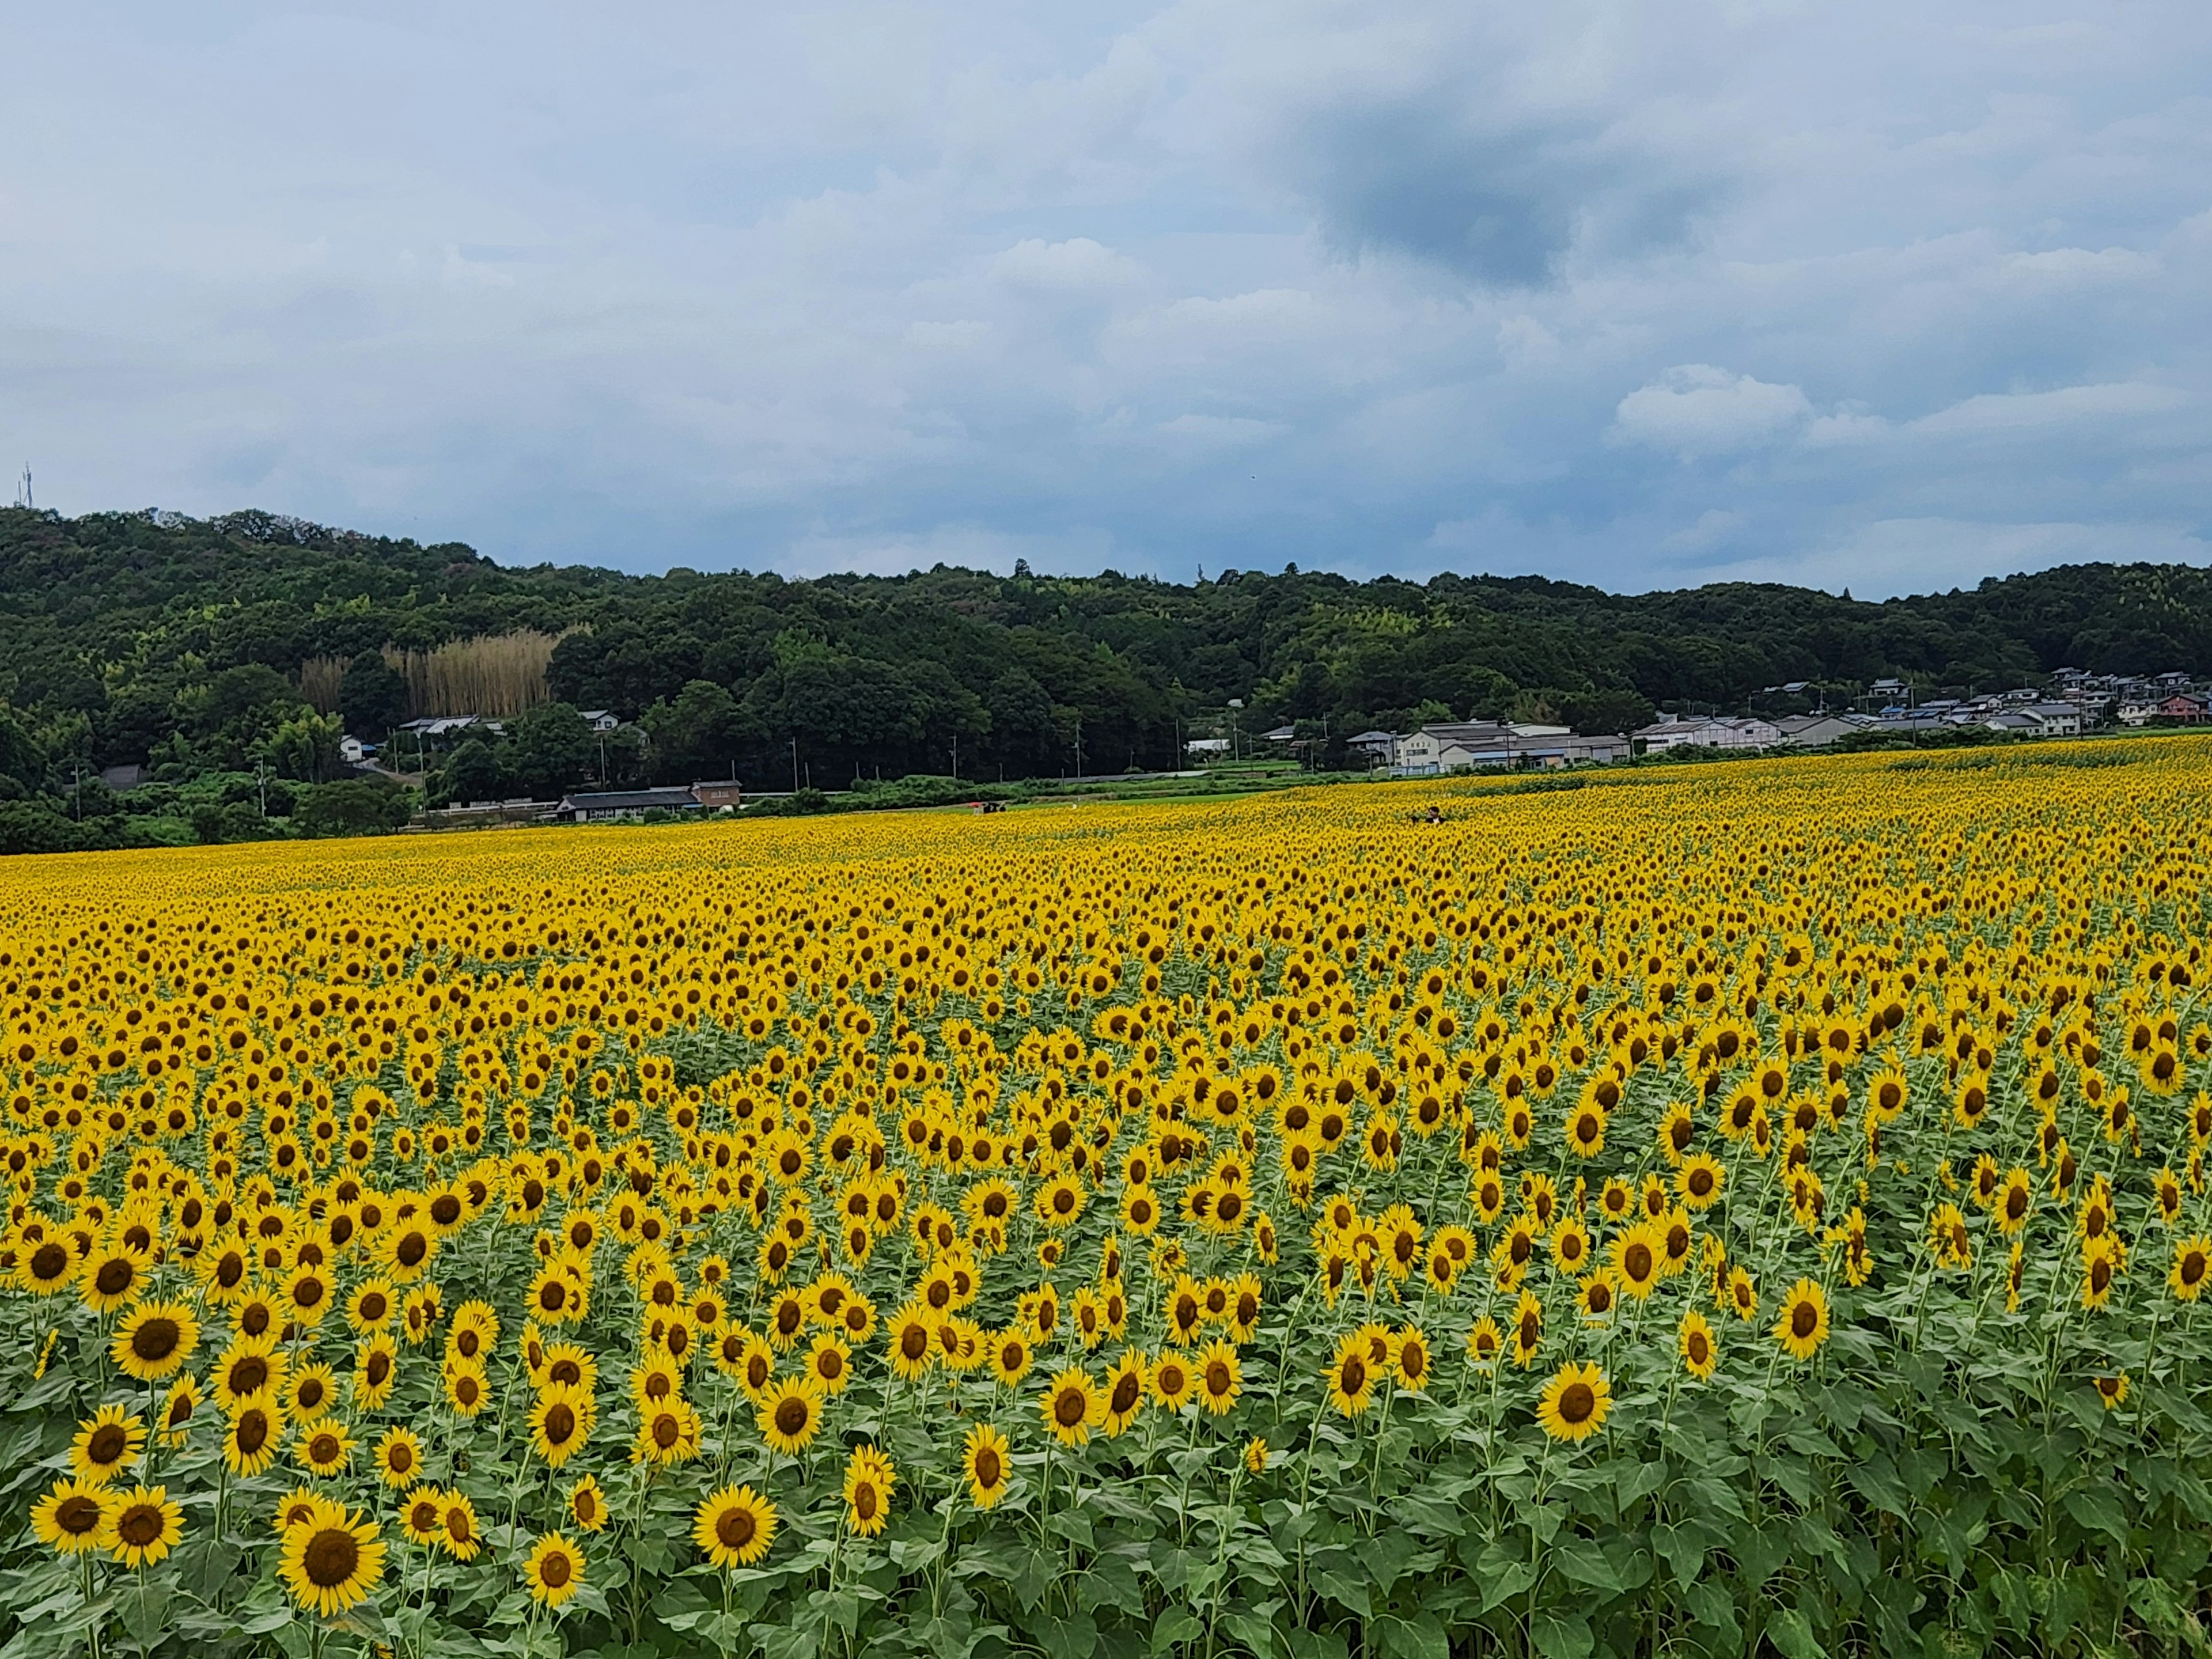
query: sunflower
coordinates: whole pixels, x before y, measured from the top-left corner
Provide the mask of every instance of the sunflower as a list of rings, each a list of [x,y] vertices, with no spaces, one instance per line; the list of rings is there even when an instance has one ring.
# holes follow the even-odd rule
[[[458,1489],[447,1489],[440,1494],[441,1518],[440,1544],[448,1555],[460,1560],[472,1560],[482,1549],[483,1539],[471,1499]]]
[[[586,1565],[580,1551],[561,1533],[556,1532],[539,1537],[523,1565],[523,1578],[532,1599],[556,1609],[573,1596],[584,1583]]]
[[[372,1277],[357,1286],[345,1300],[345,1318],[355,1331],[362,1334],[387,1327],[397,1308],[392,1285],[381,1277]]]
[[[1465,1345],[1470,1364],[1486,1370],[1494,1364],[1503,1344],[1502,1331],[1492,1316],[1485,1313],[1475,1320],[1467,1333]]]
[[[1512,1315],[1511,1343],[1515,1364],[1525,1370],[1535,1362],[1541,1347],[1544,1316],[1543,1305],[1533,1292],[1524,1290],[1518,1298]]]
[[[164,1444],[176,1446],[185,1443],[189,1433],[191,1421],[202,1401],[198,1378],[186,1375],[177,1378],[168,1390],[159,1416],[160,1431]]]
[[[285,1427],[281,1410],[269,1395],[260,1395],[241,1402],[237,1409],[229,1414],[223,1445],[224,1462],[233,1474],[248,1478],[261,1473],[273,1461],[280,1447]]]
[[[572,1520],[583,1532],[598,1532],[605,1528],[608,1515],[606,1498],[595,1477],[586,1475],[570,1488],[566,1503]]]
[[[141,1455],[147,1437],[143,1419],[119,1405],[100,1406],[91,1418],[82,1420],[70,1449],[70,1463],[78,1480],[88,1483],[106,1486]]]
[[[106,1313],[129,1304],[143,1291],[149,1260],[148,1253],[123,1243],[97,1248],[84,1261],[75,1279],[81,1299],[95,1312]]]
[[[587,1441],[596,1415],[594,1396],[578,1389],[556,1384],[540,1392],[531,1410],[529,1419],[534,1452],[554,1469],[561,1467]]]
[[[1149,1368],[1153,1398],[1163,1408],[1172,1413],[1178,1412],[1192,1397],[1198,1382],[1188,1358],[1177,1350],[1164,1351]]]
[[[1144,1353],[1139,1349],[1126,1349],[1108,1371],[1102,1385],[1106,1400],[1103,1429],[1109,1437],[1117,1437],[1133,1425],[1139,1418],[1150,1388],[1150,1375]]]
[[[100,1483],[67,1477],[58,1480],[33,1506],[31,1517],[33,1530],[39,1540],[61,1555],[78,1554],[99,1547],[110,1505],[117,1501],[116,1494]]]
[[[775,1506],[749,1486],[726,1486],[701,1502],[695,1512],[691,1537],[713,1565],[724,1568],[753,1565],[770,1548],[778,1523]]]
[[[887,1524],[890,1502],[896,1484],[896,1470],[890,1460],[871,1445],[856,1446],[849,1457],[843,1483],[847,1525],[854,1534],[863,1536],[878,1535]]]
[[[1035,1364],[1035,1351],[1025,1334],[1016,1328],[994,1334],[988,1343],[989,1360],[994,1376],[1002,1385],[1010,1388],[1018,1387]]]
[[[833,1329],[817,1333],[811,1344],[805,1362],[805,1372],[822,1386],[826,1394],[833,1396],[843,1392],[852,1380],[851,1348]]]
[[[445,1399],[456,1414],[465,1419],[475,1417],[489,1402],[490,1393],[484,1371],[479,1364],[450,1363],[442,1369]]]
[[[381,1579],[386,1549],[374,1521],[330,1500],[317,1498],[308,1516],[285,1529],[278,1572],[294,1598],[305,1608],[329,1619],[365,1601]]]
[[[1427,1337],[1417,1326],[1407,1324],[1392,1334],[1391,1353],[1397,1386],[1417,1391],[1425,1387],[1433,1365]]]
[[[404,1488],[419,1475],[422,1461],[422,1447],[418,1437],[407,1427],[393,1427],[384,1435],[374,1449],[374,1460],[380,1481],[395,1490]]]
[[[1537,1406],[1537,1420],[1547,1436],[1558,1440],[1579,1441],[1600,1431],[1611,1407],[1611,1392],[1606,1376],[1597,1366],[1569,1361],[1559,1368],[1545,1389]]]
[[[1584,1322],[1598,1324],[1611,1316],[1619,1301],[1617,1282],[1609,1268],[1599,1268],[1580,1281],[1577,1292],[1577,1303]]]
[[[1229,1340],[1217,1338],[1207,1345],[1196,1361],[1198,1398],[1210,1413],[1218,1416],[1228,1413],[1242,1392],[1242,1371],[1236,1347]]]
[[[2212,1279],[2212,1237],[2198,1234],[2179,1241],[2175,1245],[2173,1263],[2169,1274],[2169,1285],[2176,1298],[2192,1303],[2202,1295],[2209,1278]]]
[[[1685,1314],[1678,1327],[1678,1349],[1686,1370],[1691,1376],[1702,1381],[1712,1376],[1717,1363],[1717,1346],[1711,1327],[1701,1312],[1693,1310]]]
[[[354,1403],[365,1412],[381,1409],[395,1385],[399,1355],[395,1341],[388,1333],[379,1329],[365,1340],[359,1346],[349,1386]]]
[[[1648,1218],[1624,1231],[1612,1241],[1610,1266],[1620,1289],[1639,1300],[1650,1296],[1668,1266],[1663,1231]]]
[[[917,1381],[927,1373],[934,1356],[933,1328],[929,1310],[920,1303],[909,1303],[900,1309],[887,1325],[890,1362],[895,1376],[903,1381]]]
[[[27,1251],[16,1269],[17,1283],[40,1296],[51,1295],[67,1288],[78,1273],[83,1263],[68,1244],[61,1240],[49,1237]]]
[[[1826,1293],[1820,1284],[1808,1278],[1801,1278],[1783,1297],[1779,1316],[1772,1329],[1775,1338],[1793,1358],[1809,1358],[1826,1340],[1831,1326]]]
[[[1588,1266],[1592,1252],[1592,1244],[1589,1230],[1578,1217],[1571,1214],[1562,1218],[1553,1233],[1550,1246],[1557,1271],[1571,1277],[1578,1277]]]
[[[2095,1386],[2104,1408],[2108,1411],[2114,1410],[2125,1403],[2130,1391],[2129,1379],[2124,1371],[2112,1376],[2100,1376],[2095,1379]]]
[[[1722,1304],[1745,1322],[1755,1322],[1759,1312],[1759,1298],[1754,1279],[1747,1271],[1740,1266],[1731,1269],[1719,1298]]]
[[[1341,1338],[1324,1374],[1331,1405],[1343,1416],[1352,1417],[1364,1412],[1371,1402],[1376,1369],[1370,1363],[1369,1345],[1364,1334],[1355,1331]]]
[[[682,1398],[674,1398],[640,1414],[639,1426],[633,1445],[632,1460],[668,1465],[694,1458],[698,1455],[701,1423],[696,1409]]]
[[[166,1486],[138,1486],[129,1492],[112,1494],[105,1530],[106,1543],[112,1558],[133,1570],[157,1563],[168,1553],[183,1534],[181,1507],[167,1498]]]
[[[963,1468],[972,1502],[978,1510],[988,1510],[996,1504],[1006,1492],[1012,1473],[1008,1441],[1001,1432],[990,1425],[979,1423],[970,1429],[964,1441]]]
[[[318,1476],[327,1478],[338,1474],[349,1461],[354,1444],[342,1424],[335,1420],[307,1427],[295,1444],[295,1455],[302,1465]]]
[[[1704,1211],[1720,1199],[1726,1179],[1726,1168],[1710,1154],[1700,1152],[1688,1156],[1677,1169],[1674,1184],[1682,1203],[1693,1211]]]
[[[403,1534],[411,1544],[426,1548],[440,1543],[443,1538],[443,1497],[438,1488],[425,1484],[414,1487],[402,1502],[398,1522]]]
[[[155,1381],[170,1376],[188,1361],[198,1346],[200,1332],[198,1322],[185,1304],[171,1301],[140,1302],[124,1317],[111,1343],[111,1355],[115,1364],[129,1376],[142,1381]]]
[[[1072,1366],[1058,1372],[1040,1400],[1040,1413],[1045,1428],[1063,1445],[1076,1446],[1087,1443],[1092,1428],[1103,1425],[1106,1401],[1086,1370]]]
[[[823,1422],[824,1392],[820,1382],[810,1376],[787,1379],[777,1385],[757,1409],[756,1422],[763,1439],[773,1451],[796,1456],[813,1441]]]
[[[244,1401],[265,1394],[274,1396],[283,1394],[289,1370],[289,1357],[277,1350],[273,1334],[235,1336],[216,1362],[210,1378],[217,1403],[228,1412],[234,1411]]]

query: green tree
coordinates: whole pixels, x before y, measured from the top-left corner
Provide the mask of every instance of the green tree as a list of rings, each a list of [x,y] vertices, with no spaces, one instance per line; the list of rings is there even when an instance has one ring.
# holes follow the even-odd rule
[[[503,799],[513,782],[501,754],[482,739],[471,738],[456,746],[436,773],[433,793],[441,802],[457,803]]]
[[[656,701],[644,714],[640,721],[651,741],[653,771],[661,779],[674,781],[728,776],[736,754],[744,743],[744,723],[738,704],[725,687],[709,681],[696,678],[687,682],[673,701]]]
[[[505,758],[507,769],[519,784],[537,796],[556,798],[584,781],[597,763],[597,743],[590,726],[573,705],[556,702],[534,706],[509,723]]]
[[[351,659],[338,688],[338,709],[349,732],[368,742],[380,742],[405,718],[406,684],[378,652],[364,651]]]
[[[303,706],[293,717],[278,724],[260,745],[261,755],[280,775],[311,783],[319,783],[335,775],[342,763],[339,744],[344,734],[344,722],[339,714],[319,714]]]
[[[316,837],[388,833],[405,824],[410,812],[406,794],[381,779],[351,778],[319,784],[303,793],[295,805],[291,819],[300,835]]]

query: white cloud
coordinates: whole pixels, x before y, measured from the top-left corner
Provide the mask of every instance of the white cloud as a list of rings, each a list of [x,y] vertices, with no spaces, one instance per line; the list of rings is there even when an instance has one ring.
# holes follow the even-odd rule
[[[1640,444],[1671,452],[1687,461],[1706,456],[1730,454],[1783,441],[1812,418],[1812,406],[1797,386],[1772,384],[1704,364],[1686,364],[1668,369],[1658,379],[1620,400],[1610,435],[1615,442]]]

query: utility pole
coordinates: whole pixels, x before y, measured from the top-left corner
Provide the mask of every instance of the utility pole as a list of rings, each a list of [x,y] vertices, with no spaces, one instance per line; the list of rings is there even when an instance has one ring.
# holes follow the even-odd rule
[[[1079,781],[1083,775],[1082,747],[1082,721],[1079,712],[1075,720],[1075,778]]]
[[[790,741],[793,771],[793,793],[796,793],[799,787],[799,775],[795,734]]]
[[[260,816],[266,819],[265,774],[265,761],[257,757],[256,769],[257,787]]]
[[[75,803],[75,816],[81,823],[82,816],[82,760],[72,760],[73,776],[73,790]]]
[[[956,780],[959,777],[958,763],[958,739],[957,729],[951,737],[951,775]]]

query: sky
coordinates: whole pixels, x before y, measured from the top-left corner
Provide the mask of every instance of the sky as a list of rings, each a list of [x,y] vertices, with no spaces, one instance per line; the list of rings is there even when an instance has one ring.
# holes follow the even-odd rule
[[[119,3],[27,9],[9,22],[0,166],[0,473],[30,465],[40,507],[219,513],[249,506],[422,541],[465,540],[500,562],[884,573],[945,563],[1192,576],[1291,564],[1356,575],[1531,572],[1627,591],[1760,579],[1885,597],[2084,559],[2212,560],[2212,9],[2199,0],[1563,0],[1529,8],[1459,0],[721,5]]]

